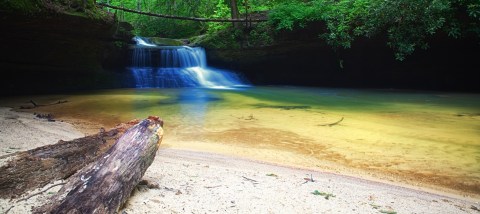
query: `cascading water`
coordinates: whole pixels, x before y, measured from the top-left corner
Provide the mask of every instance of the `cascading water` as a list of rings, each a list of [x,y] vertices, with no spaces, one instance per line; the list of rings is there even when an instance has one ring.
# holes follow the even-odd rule
[[[132,66],[130,69],[135,79],[137,88],[166,88],[189,87],[222,88],[232,88],[249,86],[238,74],[228,71],[207,67],[205,51],[202,47],[174,46],[158,46],[141,37],[135,37],[136,45],[133,51]]]

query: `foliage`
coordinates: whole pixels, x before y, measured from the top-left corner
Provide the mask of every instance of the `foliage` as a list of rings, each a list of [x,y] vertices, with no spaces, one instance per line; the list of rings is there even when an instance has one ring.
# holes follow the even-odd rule
[[[380,213],[389,214],[396,214],[398,213],[394,211],[384,210],[380,210]]]
[[[419,48],[424,49],[430,47],[428,42],[435,34],[442,33],[453,38],[458,38],[470,35],[475,35],[480,38],[480,1],[476,0],[326,0],[249,0],[246,6],[244,0],[236,0],[241,18],[245,18],[247,13],[251,16],[261,11],[269,11],[268,22],[258,24],[242,31],[231,29],[232,24],[212,22],[207,23],[151,17],[119,11],[103,9],[115,14],[118,19],[127,21],[133,24],[137,35],[176,38],[186,38],[202,34],[208,34],[200,39],[213,47],[232,48],[238,47],[267,46],[274,43],[273,35],[278,31],[302,29],[314,22],[324,23],[325,28],[319,36],[335,49],[350,48],[353,42],[360,37],[373,37],[386,36],[387,45],[394,50],[396,59],[402,60]],[[229,0],[98,0],[96,1],[147,12],[180,16],[214,18],[230,18]],[[11,0],[0,2],[0,7],[7,11],[18,11],[28,14],[33,14],[45,12],[63,13],[89,17],[95,19],[108,19],[110,14],[100,11],[93,0]]]
[[[119,11],[118,14],[118,18],[131,23],[135,29],[135,34],[145,36],[153,37],[153,36],[173,38],[185,38],[205,32],[207,24],[198,22],[182,20],[169,19],[147,16]],[[111,0],[110,4],[117,6],[133,9],[145,12],[170,15],[192,17],[208,17],[212,16],[215,6],[212,0],[149,0]]]
[[[207,34],[196,41],[195,40],[194,44],[201,44],[201,45],[209,48],[224,49],[237,49],[241,47],[241,44],[238,42],[242,40],[243,35],[242,31],[241,31],[230,26],[230,27]]]
[[[248,48],[249,47],[262,47],[272,45],[274,42],[274,31],[272,27],[268,23],[264,22],[264,23],[257,24],[253,29],[252,28],[248,34],[247,43]]]
[[[37,0],[18,0],[14,1],[0,1],[0,8],[4,9],[7,11],[15,11],[23,13],[28,14],[36,13],[40,11],[40,2]]]
[[[311,4],[300,2],[289,2],[282,4],[278,5],[274,10],[269,13],[269,23],[274,26],[276,30],[280,30],[284,29],[291,30],[298,27],[302,28],[305,27],[308,22],[319,20],[318,14],[323,14],[319,9],[321,8],[315,8],[311,7]]]
[[[395,50],[397,59],[402,60],[408,55],[412,53],[418,47],[425,49],[428,48],[427,38],[448,25],[447,21],[454,19],[451,6],[449,0],[419,0],[415,1],[412,0],[408,1],[373,1],[366,6],[371,7],[364,13],[357,15],[362,24],[352,27],[356,34],[370,36],[383,29],[386,29],[388,40],[388,45]],[[457,36],[459,32],[453,34],[454,30],[450,30],[450,34]]]
[[[335,49],[350,48],[353,42],[360,37],[371,37],[386,36],[387,45],[394,50],[396,59],[402,60],[419,48],[424,49],[429,47],[428,41],[434,35],[441,32],[453,38],[458,38],[472,33],[480,37],[480,4],[478,0],[403,0],[399,1],[387,0],[295,0],[291,1],[283,0],[251,0],[248,5],[241,4],[245,1],[239,1],[240,17],[244,17],[247,11],[251,14],[258,11],[269,10],[268,22],[259,24],[250,29],[244,30],[243,34],[229,29],[232,23],[209,23],[200,25],[195,28],[189,25],[181,28],[179,26],[159,25],[148,24],[151,31],[146,29],[141,31],[150,34],[158,34],[159,31],[173,29],[171,33],[184,36],[204,33],[208,34],[201,40],[212,47],[226,48],[267,46],[274,43],[273,35],[275,31],[292,30],[303,28],[314,22],[324,23],[325,28],[319,36]],[[230,11],[227,0],[215,0],[207,1],[203,0],[203,6],[196,7],[196,15],[200,17],[219,18],[230,18]],[[196,29],[191,31],[182,29]]]
[[[192,17],[227,19],[231,17],[231,12],[229,6],[229,0],[109,0],[109,4],[142,11],[147,12],[170,15]],[[150,17],[136,14],[119,11],[117,17],[131,23],[134,26],[136,35],[149,36],[156,36],[174,38],[185,38],[206,33],[213,35],[221,31],[227,30],[233,24],[229,23],[209,22],[206,23],[183,20],[177,20],[154,17]],[[244,0],[237,0],[240,16],[244,18],[246,13],[271,10],[280,3],[288,2],[288,0],[249,0],[248,5],[244,5]],[[106,3],[108,0],[97,0],[97,1]]]
[[[65,14],[85,17],[97,20],[112,21],[110,14],[106,13],[95,6],[94,0],[27,0],[17,0],[13,1],[12,0],[8,1],[0,1],[0,9],[4,9],[10,12],[15,12],[24,14],[28,15],[51,14]]]
[[[183,42],[179,40],[175,39],[171,39],[159,37],[149,37],[150,41],[154,43],[154,44],[161,45],[174,46],[178,46],[183,45]]]
[[[336,196],[330,193],[321,192],[317,190],[315,190],[315,191],[311,193],[314,195],[325,196],[323,197],[327,200],[329,200],[330,197],[336,197]]]
[[[356,38],[362,36],[369,37],[386,34],[389,46],[394,50],[396,59],[401,60],[412,53],[418,48],[428,48],[428,38],[441,31],[454,38],[460,37],[472,32],[476,33],[480,38],[480,2],[476,0],[403,0],[399,1],[387,0],[313,0],[279,4],[270,14],[269,21],[277,30],[301,28],[314,21],[321,21],[325,23],[327,28],[326,32],[320,35],[334,48],[349,48]]]
[[[228,6],[225,2],[224,0],[218,0],[216,5],[215,8],[214,13],[208,16],[210,18],[228,18],[230,15],[230,10]],[[231,23],[229,23],[228,23],[209,22],[208,24],[207,22],[207,29],[210,34],[226,29],[229,25]]]
[[[200,36],[192,38],[191,41],[193,45],[198,45],[210,48],[223,49],[235,49],[255,47],[264,47],[272,45],[275,41],[274,40],[274,30],[268,23],[264,22],[256,25],[251,28],[239,29],[235,28],[232,26],[227,26],[223,29],[210,33]]]

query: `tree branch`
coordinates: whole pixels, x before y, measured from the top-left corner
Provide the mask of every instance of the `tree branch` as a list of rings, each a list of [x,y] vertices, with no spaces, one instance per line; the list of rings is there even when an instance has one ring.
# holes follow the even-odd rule
[[[260,22],[267,21],[267,19],[217,19],[205,18],[189,17],[179,16],[160,14],[145,12],[140,11],[111,5],[103,3],[97,3],[97,5],[110,8],[138,14],[157,17],[171,19],[186,20],[204,22]]]

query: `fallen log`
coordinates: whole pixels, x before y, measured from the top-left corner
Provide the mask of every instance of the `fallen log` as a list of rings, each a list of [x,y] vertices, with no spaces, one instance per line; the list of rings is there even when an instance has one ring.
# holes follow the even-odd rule
[[[85,167],[69,178],[66,184],[51,198],[51,202],[33,210],[36,213],[116,213],[127,199],[134,188],[140,181],[146,170],[153,161],[163,135],[163,122],[157,117],[149,117],[128,130],[117,141],[110,149],[94,162]]]
[[[134,120],[127,123],[123,123],[108,131],[102,131],[97,134],[69,141],[60,141],[55,144],[40,147],[30,150],[0,157],[0,159],[7,158],[11,159],[7,163],[0,167],[0,198],[15,198],[30,190],[42,187],[53,181],[67,178],[83,167],[92,162],[111,147],[120,136],[128,129],[140,121]]]

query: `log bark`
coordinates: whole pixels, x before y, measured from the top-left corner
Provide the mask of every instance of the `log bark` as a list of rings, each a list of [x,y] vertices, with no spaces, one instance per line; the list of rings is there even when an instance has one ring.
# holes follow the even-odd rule
[[[67,178],[83,167],[97,159],[102,154],[110,148],[121,135],[139,121],[137,120],[121,124],[114,128],[108,131],[104,131],[97,134],[69,141],[60,141],[55,144],[40,147],[30,150],[0,157],[0,159],[7,158],[11,159],[7,163],[0,167],[0,198],[15,198],[30,190],[42,187],[53,181]]]
[[[110,149],[94,162],[83,168],[70,178],[64,186],[52,197],[51,202],[40,207],[34,210],[34,213],[67,213],[71,214],[78,213],[116,213],[127,199],[134,188],[142,178],[146,170],[153,161],[163,135],[162,122],[158,117],[149,117],[125,132]]]

